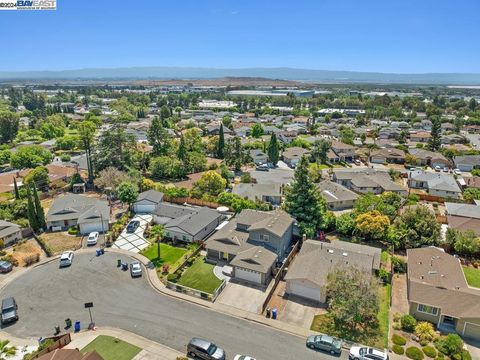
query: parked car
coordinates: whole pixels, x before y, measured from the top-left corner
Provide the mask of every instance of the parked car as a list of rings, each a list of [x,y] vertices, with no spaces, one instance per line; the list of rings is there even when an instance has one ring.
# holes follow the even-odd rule
[[[130,272],[132,277],[138,277],[142,276],[142,270],[140,262],[136,261],[135,261],[130,264]]]
[[[98,240],[99,234],[98,232],[91,232],[88,237],[87,240],[87,246],[96,245]]]
[[[454,174],[457,175],[462,175],[462,173],[460,169],[457,168],[453,170]]]
[[[192,338],[187,346],[187,352],[188,356],[208,360],[225,360],[225,351],[209,341],[198,338]]]
[[[443,170],[443,172],[448,173],[449,172],[449,168],[448,167],[444,167]]]
[[[256,169],[258,171],[267,171],[265,172],[269,171],[269,168],[267,167],[257,166]]]
[[[434,169],[436,172],[440,172],[441,171],[441,167],[437,165],[437,167],[436,165]]]
[[[234,360],[255,360],[254,358],[246,355],[236,355],[234,358]]]
[[[369,347],[353,346],[350,350],[349,355],[349,359],[352,360],[388,360],[389,358],[387,351],[383,351],[379,350]]]
[[[320,350],[329,352],[333,355],[334,354],[341,354],[342,348],[342,341],[327,335],[313,335],[308,337],[306,342],[306,346],[314,350]]]
[[[13,268],[13,266],[10,262],[6,261],[0,261],[0,273],[6,273],[10,272]]]
[[[72,265],[74,255],[73,251],[64,251],[60,258],[60,267],[67,267]]]
[[[17,321],[19,317],[18,316],[18,306],[14,298],[13,297],[9,297],[2,300],[1,319],[1,324],[5,324]]]
[[[127,229],[127,233],[131,233],[135,232],[138,227],[139,227],[140,223],[138,220],[132,220],[127,226],[126,231]]]
[[[355,159],[354,162],[355,164],[359,166],[360,164],[361,166],[361,161],[359,159]]]

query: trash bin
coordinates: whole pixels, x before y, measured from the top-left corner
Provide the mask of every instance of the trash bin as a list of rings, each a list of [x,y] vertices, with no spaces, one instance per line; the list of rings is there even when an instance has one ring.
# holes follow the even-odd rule
[[[121,267],[122,265],[122,270],[127,271],[128,269],[128,263],[124,262],[124,264],[122,261]]]
[[[277,308],[273,308],[272,311],[272,319],[277,319]]]
[[[122,261],[123,260],[119,259],[117,261],[117,267],[121,267]]]
[[[65,319],[66,328],[71,328],[72,324],[72,320],[70,318],[66,318],[68,319]]]
[[[102,254],[102,250],[101,249],[97,249],[96,252],[96,256],[100,256]]]
[[[269,318],[270,318],[271,314],[271,312],[270,308],[267,308],[266,311],[266,317]]]
[[[104,255],[105,251],[104,248],[101,248],[100,251],[101,255]]]
[[[77,332],[79,332],[81,327],[80,325],[80,321],[75,321],[74,327],[74,331]]]

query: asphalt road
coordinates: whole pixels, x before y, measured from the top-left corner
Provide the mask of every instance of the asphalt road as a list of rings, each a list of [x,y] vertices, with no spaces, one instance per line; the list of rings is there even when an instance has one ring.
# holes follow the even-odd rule
[[[14,296],[18,303],[20,320],[15,324],[5,327],[4,331],[20,337],[36,337],[52,335],[55,325],[65,326],[64,319],[81,320],[82,328],[87,327],[89,322],[88,312],[84,307],[84,303],[92,301],[94,305],[92,313],[96,326],[110,326],[125,329],[183,352],[189,339],[195,336],[202,337],[212,341],[226,350],[227,358],[232,359],[235,354],[239,353],[251,355],[258,359],[303,359],[337,359],[329,354],[315,352],[305,347],[305,339],[281,332],[263,325],[224,315],[203,307],[160,294],[151,288],[145,276],[133,280],[128,272],[124,272],[116,267],[116,258],[128,259],[123,256],[107,253],[99,258],[91,254],[76,254],[72,267],[59,269],[57,261],[42,265],[25,273],[1,290],[1,297]],[[341,358],[347,358],[344,353]]]

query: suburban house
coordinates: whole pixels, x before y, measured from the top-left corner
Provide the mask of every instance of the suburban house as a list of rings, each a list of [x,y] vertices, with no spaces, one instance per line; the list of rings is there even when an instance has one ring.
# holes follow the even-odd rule
[[[164,202],[158,204],[153,213],[153,223],[163,225],[166,233],[166,237],[175,240],[187,242],[192,242],[204,240],[208,236],[220,225],[223,219],[223,215],[216,211],[207,207],[198,207],[178,205]]]
[[[245,183],[239,183],[234,186],[231,192],[240,196],[240,197],[248,199],[254,201],[261,201],[270,203],[273,205],[280,205],[282,201],[282,184],[267,184]]]
[[[327,180],[317,183],[317,187],[321,195],[325,199],[330,210],[340,210],[349,209],[353,208],[354,204],[358,197],[356,193],[350,190],[342,185],[338,183]]]
[[[104,360],[95,350],[87,353],[83,354],[77,349],[72,349],[58,348],[54,350],[46,353],[36,358],[38,360]]]
[[[286,149],[285,149],[282,154],[283,161],[289,165],[291,167],[295,167],[297,164],[301,159],[303,155],[306,155],[310,153],[310,151],[306,149],[299,147],[291,147]]]
[[[268,162],[268,155],[263,152],[262,150],[257,149],[253,149],[249,151],[249,154],[255,164],[258,165],[264,164]]]
[[[410,188],[419,189],[426,189],[429,194],[432,195],[445,198],[460,198],[462,193],[462,192],[455,179],[452,175],[448,174],[432,172],[428,172],[421,170],[410,171],[408,182]]]
[[[153,213],[158,205],[158,204],[162,202],[164,194],[155,190],[148,190],[140,193],[137,199],[133,204],[133,209],[135,213]]]
[[[480,155],[466,155],[464,156],[455,156],[453,160],[455,164],[456,168],[457,168],[462,171],[471,171],[471,170],[480,168]]]
[[[431,137],[431,135],[429,132],[423,131],[418,131],[420,132],[411,133],[410,135],[410,139],[412,142],[416,142],[425,143],[429,141]]]
[[[383,164],[386,163],[394,163],[401,164],[405,163],[405,151],[394,148],[386,148],[384,149],[380,149],[372,150],[370,156],[370,162],[373,163]]]
[[[279,140],[280,141],[285,144],[289,144],[295,139],[298,137],[298,133],[295,131],[282,131],[278,133],[277,136]]]
[[[286,285],[286,293],[292,295],[318,302],[325,303],[326,299],[326,293],[324,287],[326,284],[328,275],[332,270],[343,267],[353,266],[365,272],[370,273],[380,268],[380,261],[381,249],[342,241],[325,242],[314,240],[307,240],[302,244],[302,248],[290,266],[285,277]]]
[[[80,234],[88,234],[91,232],[104,232],[109,230],[110,208],[107,201],[81,195],[73,194],[68,194],[54,200],[46,216],[47,229],[51,231],[67,230],[69,227],[78,226]]]
[[[6,246],[19,240],[22,239],[22,230],[20,226],[16,224],[7,221],[1,220],[0,221],[0,241],[2,241],[4,246]]]
[[[354,160],[355,156],[356,147],[345,143],[333,140],[331,142],[331,149],[338,159],[337,161],[347,162],[351,162]]]
[[[220,124],[218,123],[213,123],[208,125],[207,124],[206,131],[208,134],[209,135],[219,135],[220,129]],[[223,126],[223,128],[224,134],[228,134],[232,135],[233,133],[233,131],[227,127],[225,126]]]
[[[215,263],[222,262],[230,263],[233,268],[232,276],[237,279],[244,280],[257,284],[268,285],[271,275],[271,270],[277,261],[282,261],[286,256],[292,240],[295,220],[283,210],[279,209],[267,212],[255,210],[245,209],[214,234],[206,241],[207,259]]]
[[[255,170],[250,172],[251,177],[254,182],[258,184],[280,184],[284,185],[289,184],[293,181],[294,172],[289,169],[284,169],[277,168],[273,169],[268,169],[268,171],[263,171]]]
[[[424,149],[413,148],[409,150],[410,155],[412,155],[416,160],[416,165],[423,166],[427,165],[433,168],[439,166],[442,168],[446,167],[450,167],[450,161],[439,152],[434,152]]]
[[[477,236],[480,236],[480,201],[476,200],[475,204],[454,203],[446,202],[445,205],[445,213],[447,217],[447,222],[449,227],[457,230],[462,231],[471,230],[475,232]]]
[[[363,194],[369,193],[378,194],[382,193],[386,191],[398,193],[402,195],[406,195],[408,190],[393,181],[387,171],[368,168],[352,168],[350,169],[334,169],[333,176],[333,181],[344,186],[353,191]]]
[[[442,249],[433,247],[424,248],[412,249],[407,250],[408,265],[407,269],[407,293],[410,314],[419,320],[428,321],[436,325],[438,329],[448,332],[456,331],[459,335],[480,341],[480,290],[468,286],[461,264],[459,259],[446,253]]]

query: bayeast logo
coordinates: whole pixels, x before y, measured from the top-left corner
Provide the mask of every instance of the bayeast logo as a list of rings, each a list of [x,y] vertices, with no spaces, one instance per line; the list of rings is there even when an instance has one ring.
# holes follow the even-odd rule
[[[56,0],[17,0],[16,5],[17,9],[20,10],[56,10]]]

